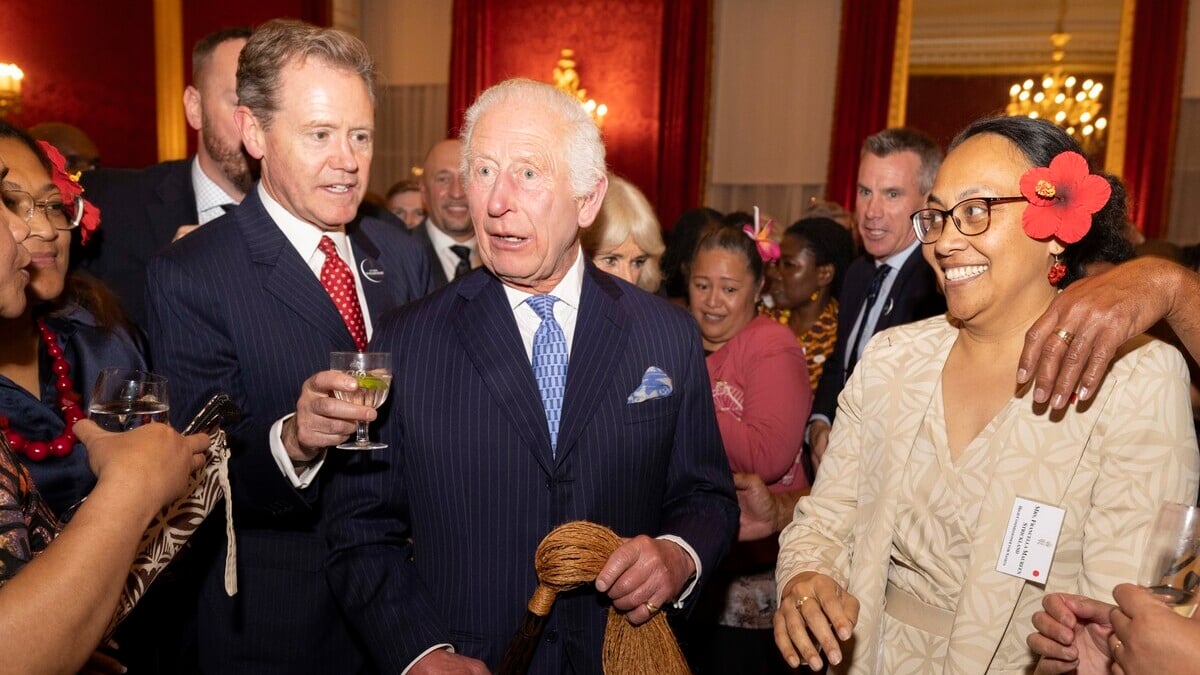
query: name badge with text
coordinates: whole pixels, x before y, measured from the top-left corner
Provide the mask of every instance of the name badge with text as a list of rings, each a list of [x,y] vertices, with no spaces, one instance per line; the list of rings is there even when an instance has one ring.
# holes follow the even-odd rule
[[[999,572],[1041,584],[1046,582],[1065,514],[1064,509],[1017,496],[1015,500],[996,568]]]

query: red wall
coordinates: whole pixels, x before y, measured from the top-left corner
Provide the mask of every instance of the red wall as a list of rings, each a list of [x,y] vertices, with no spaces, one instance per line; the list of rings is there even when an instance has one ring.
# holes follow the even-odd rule
[[[224,0],[219,2],[183,0],[183,31],[185,84],[191,84],[191,50],[195,43],[206,35],[222,28],[247,25],[252,27],[274,18],[286,18],[297,19],[324,26],[330,24],[329,0],[272,0],[234,1]],[[188,153],[195,153],[196,139],[195,133],[188,133]]]
[[[157,162],[157,140],[153,0],[127,0],[95,2],[64,0],[41,0],[37,2],[5,2],[0,10],[0,62],[15,62],[24,72],[23,111],[9,120],[25,128],[44,121],[62,121],[76,125],[88,133],[100,149],[103,163],[108,166],[139,167]],[[270,18],[292,17],[328,26],[330,13],[328,0],[289,0],[217,1],[183,0],[183,38],[185,78],[190,83],[190,51],[201,36],[226,26],[260,23]],[[194,134],[189,134],[189,150],[194,150]]]
[[[103,163],[110,166],[142,166],[157,160],[157,144],[152,0],[122,0],[118,2],[81,2],[69,0],[41,0],[37,2],[6,2],[0,10],[0,62],[15,62],[24,72],[23,111],[8,121],[27,127],[43,121],[61,121],[76,125],[87,132],[100,149]]]
[[[663,0],[528,0],[524,2],[490,2],[486,4],[488,25],[486,43],[478,48],[486,50],[485,87],[513,76],[550,82],[561,48],[575,49],[576,68],[588,96],[606,104],[609,109],[603,130],[610,168],[640,187],[652,203],[657,203],[656,188],[659,146],[660,64],[662,49]]]

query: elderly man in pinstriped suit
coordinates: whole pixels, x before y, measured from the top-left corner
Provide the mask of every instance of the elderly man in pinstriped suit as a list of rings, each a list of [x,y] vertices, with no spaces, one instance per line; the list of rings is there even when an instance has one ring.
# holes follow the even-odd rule
[[[583,518],[609,526],[627,540],[608,560],[593,588],[559,597],[533,659],[530,673],[599,673],[605,616],[609,603],[637,625],[659,610],[684,607],[723,556],[737,529],[737,506],[715,419],[697,329],[681,310],[589,265],[579,251],[578,230],[591,224],[606,190],[604,149],[595,127],[577,102],[546,84],[512,79],[487,90],[467,113],[463,136],[468,199],[485,267],[384,318],[371,348],[393,352],[395,380],[391,398],[380,412],[387,450],[337,457],[346,463],[323,488],[331,550],[326,573],[358,638],[381,671],[400,673],[484,672],[496,666],[521,619],[536,582],[532,556],[542,537],[558,524]]]

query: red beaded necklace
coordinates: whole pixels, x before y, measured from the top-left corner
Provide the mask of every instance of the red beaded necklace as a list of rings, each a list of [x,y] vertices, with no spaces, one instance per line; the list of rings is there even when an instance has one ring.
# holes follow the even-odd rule
[[[4,433],[12,449],[34,461],[42,461],[50,457],[66,457],[73,449],[76,439],[72,431],[74,424],[86,416],[79,405],[80,397],[74,389],[70,376],[70,366],[66,360],[53,332],[42,319],[37,319],[37,325],[41,341],[45,344],[48,354],[53,360],[51,370],[56,376],[55,387],[58,394],[58,404],[61,410],[65,424],[65,430],[53,439],[46,441],[29,440],[11,428],[7,418],[0,417],[0,428]]]

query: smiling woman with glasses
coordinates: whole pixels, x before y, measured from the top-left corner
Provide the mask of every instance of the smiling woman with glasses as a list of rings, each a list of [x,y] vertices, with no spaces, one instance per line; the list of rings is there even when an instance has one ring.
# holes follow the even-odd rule
[[[85,496],[95,483],[85,448],[69,430],[87,407],[91,389],[99,370],[105,367],[147,368],[141,349],[122,322],[111,296],[99,283],[70,267],[72,239],[91,232],[80,226],[86,210],[93,208],[78,192],[78,188],[56,162],[63,161],[53,147],[40,145],[23,131],[0,120],[0,151],[9,171],[0,183],[0,197],[11,218],[25,222],[29,234],[22,243],[32,257],[25,270],[29,277],[26,309],[18,316],[0,320],[0,428],[33,476],[52,511],[58,516]]]
[[[798,503],[794,521],[781,535],[777,578],[782,594],[775,620],[777,645],[794,664],[822,665],[817,645],[838,673],[1030,672],[1036,661],[1025,641],[1046,589],[1106,598],[1115,584],[1136,579],[1148,528],[1161,501],[1195,502],[1198,462],[1184,362],[1176,350],[1140,337],[1124,345],[1092,399],[1060,410],[1036,401],[1030,386],[1017,386],[1017,367],[1026,332],[1062,288],[1081,277],[1087,264],[1128,259],[1131,247],[1122,238],[1127,206],[1123,187],[1117,179],[1092,172],[1073,139],[1049,122],[1027,118],[996,118],[977,121],[953,140],[925,206],[911,215],[913,227],[946,298],[948,314],[881,332],[873,338],[843,392],[827,452],[811,494]],[[1060,329],[1054,339],[1064,343],[1093,339]]]
[[[0,435],[0,626],[7,643],[21,647],[5,651],[6,672],[79,672],[108,627],[143,531],[157,513],[187,488],[189,473],[201,465],[207,437],[185,438],[164,425],[149,425],[124,434],[107,433],[86,419],[75,428],[89,445],[88,461],[99,477],[85,502],[65,529],[43,499],[37,485],[11,445],[16,430],[63,421],[56,410],[40,408],[36,397],[57,389],[70,368],[60,368],[60,357],[69,350],[78,357],[67,338],[41,353],[37,331],[32,327],[26,286],[31,280],[32,251],[45,251],[44,245],[68,236],[56,235],[44,207],[30,216],[24,199],[14,193],[31,191],[51,205],[57,199],[46,156],[23,133],[0,121],[0,190],[6,207],[0,210],[0,399],[23,401],[21,409],[0,411],[10,428]],[[37,394],[24,389],[13,378],[23,369],[36,371],[44,380]],[[89,670],[119,672],[123,669],[109,657],[97,654],[92,657]]]

